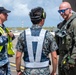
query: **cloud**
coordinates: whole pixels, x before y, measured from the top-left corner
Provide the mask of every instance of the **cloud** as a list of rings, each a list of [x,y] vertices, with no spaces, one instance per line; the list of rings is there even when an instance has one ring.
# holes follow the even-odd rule
[[[11,6],[12,5],[12,1],[14,0],[0,0],[0,6],[2,6],[6,8]]]
[[[24,2],[26,1],[23,0],[4,0],[0,1],[0,4],[1,2],[0,6],[2,6],[6,8],[11,10],[12,12],[10,13],[14,16],[27,16],[29,12],[28,4]]]
[[[11,12],[9,16],[9,21],[11,24],[12,26],[14,22],[14,25],[20,25],[22,21],[23,20],[24,20],[26,25],[30,25],[30,22],[27,23],[28,20],[29,22],[29,15],[28,17],[29,12],[31,9],[36,7],[39,6],[43,7],[47,15],[47,17],[46,21],[47,19],[46,24],[47,25],[49,24],[47,23],[55,25],[56,23],[57,21],[58,23],[59,16],[58,12],[57,12],[59,4],[63,1],[61,0],[0,0],[0,6],[2,6],[9,10],[11,10]]]
[[[27,16],[29,12],[29,9],[27,4],[17,3],[15,4],[14,4],[13,8],[12,15],[17,16]]]
[[[63,1],[61,0],[58,2],[58,0],[56,0],[54,1],[54,0],[45,0],[45,1],[44,0],[29,0],[27,1],[27,0],[2,0],[0,1],[1,4],[0,5],[2,5],[8,7],[12,11],[11,14],[12,14],[12,16],[19,16],[19,17],[22,16],[23,17],[23,16],[27,16],[29,14],[30,9],[31,9],[37,6],[42,6],[45,9],[46,12],[48,12],[48,15],[50,12],[53,12],[53,10],[55,10],[56,8],[59,5],[60,1]],[[49,11],[49,12],[48,12]]]

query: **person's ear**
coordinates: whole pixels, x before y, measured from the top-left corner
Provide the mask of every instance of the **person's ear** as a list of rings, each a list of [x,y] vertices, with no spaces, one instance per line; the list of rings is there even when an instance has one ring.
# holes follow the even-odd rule
[[[1,19],[1,15],[0,13],[0,17]]]
[[[72,13],[72,8],[69,8],[69,12]]]

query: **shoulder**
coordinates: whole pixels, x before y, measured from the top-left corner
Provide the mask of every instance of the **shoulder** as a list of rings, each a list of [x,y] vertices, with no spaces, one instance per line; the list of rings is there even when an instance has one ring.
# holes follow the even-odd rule
[[[73,13],[72,18],[73,16],[73,20],[71,22],[72,26],[76,27],[76,13]]]
[[[21,32],[18,37],[19,40],[23,40],[24,36],[24,32],[25,30]]]
[[[54,40],[54,36],[51,32],[47,30],[46,33],[45,37],[49,40]]]
[[[65,20],[61,22],[57,25],[57,28],[61,29],[63,25],[64,25],[66,21]]]
[[[71,22],[70,24],[72,29],[73,28],[76,29],[76,18],[74,18]]]
[[[72,22],[71,22],[73,26],[76,26],[76,18],[74,18]]]

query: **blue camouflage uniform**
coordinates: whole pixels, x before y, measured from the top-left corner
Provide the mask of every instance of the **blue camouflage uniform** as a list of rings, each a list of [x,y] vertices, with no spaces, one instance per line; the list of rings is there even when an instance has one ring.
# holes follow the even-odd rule
[[[0,32],[0,46],[4,46],[3,47],[0,53],[0,75],[11,75],[10,66],[8,57],[7,52],[7,45],[8,39],[5,35],[4,37]],[[5,26],[4,25],[0,25],[0,26],[5,32]],[[11,38],[14,39],[16,37]]]
[[[38,67],[35,63],[35,61],[34,64],[32,63],[33,64],[29,66],[28,63],[31,64],[29,63],[34,61],[32,60],[35,60],[36,58],[36,62],[43,63],[49,61],[48,55],[50,52],[54,52],[53,51],[58,49],[57,45],[54,38],[53,37],[49,31],[46,31],[43,29],[45,32],[45,33],[42,45],[42,49],[38,55],[40,56],[35,56],[38,54],[36,54],[37,52],[37,46],[40,47],[38,48],[38,52],[39,50],[41,46],[40,46],[39,42],[36,42],[35,39],[32,43],[33,52],[31,51],[31,47],[27,45],[29,45],[31,44],[28,44],[27,39],[29,40],[30,40],[29,43],[33,38],[39,36],[42,29],[43,28],[37,25],[33,25],[30,29],[31,31],[31,35],[35,37],[33,37],[29,38],[30,37],[27,38],[27,37],[29,33],[27,30],[29,30],[27,29],[20,34],[18,38],[18,41],[16,47],[17,50],[24,53],[23,59],[25,64],[24,66],[25,66],[24,74],[27,75],[50,75],[49,64],[49,62],[47,66],[42,65],[44,64],[40,65],[38,63]],[[40,57],[40,61],[38,61],[39,57]],[[35,57],[33,59],[32,56]],[[30,47],[30,51],[29,49]],[[30,54],[31,56],[30,58]],[[31,66],[33,65],[33,67]],[[26,32],[27,31],[27,34]],[[32,54],[34,55],[32,55],[31,54]],[[39,44],[39,46],[38,45]]]

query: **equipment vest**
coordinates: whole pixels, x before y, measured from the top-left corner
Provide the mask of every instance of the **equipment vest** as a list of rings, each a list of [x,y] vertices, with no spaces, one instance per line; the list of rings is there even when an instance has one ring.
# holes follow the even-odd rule
[[[32,36],[31,34],[31,30],[29,29],[26,30],[26,35],[27,47],[29,59],[29,62],[25,61],[25,66],[31,68],[36,68],[45,67],[49,65],[49,60],[43,61],[45,62],[40,62],[41,60],[42,53],[43,43],[46,31],[47,30],[41,29],[40,34],[39,36]],[[35,52],[36,56],[35,54],[35,60],[34,58],[33,51],[32,42],[37,42],[36,54]]]
[[[12,48],[13,48],[12,39],[8,34],[8,38],[7,51],[8,55],[14,55],[15,54]],[[3,34],[5,33],[5,32],[0,26],[0,33]],[[0,46],[0,53],[2,50],[3,46]],[[4,29],[6,29],[6,33],[7,33],[10,31],[6,28]]]
[[[59,52],[63,54],[64,53],[64,54],[67,53],[69,50],[72,50],[73,47],[73,44],[74,44],[74,39],[73,38],[74,38],[74,31],[73,31],[73,25],[71,25],[71,23],[75,17],[76,18],[76,15],[73,15],[66,23],[65,20],[59,26],[63,26],[61,28],[60,27],[58,31],[57,30],[55,34],[56,34],[56,39],[59,46]],[[64,53],[64,52],[66,52]]]

